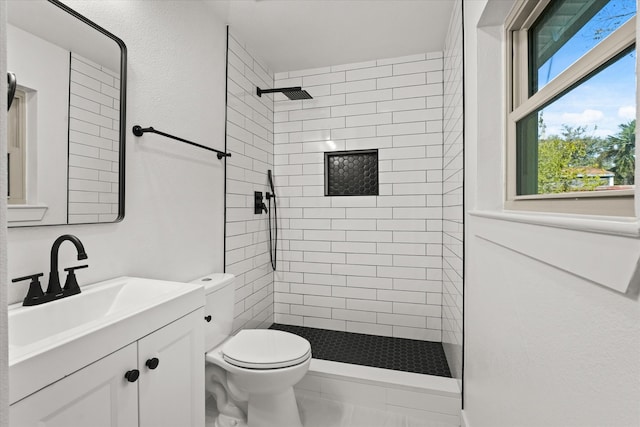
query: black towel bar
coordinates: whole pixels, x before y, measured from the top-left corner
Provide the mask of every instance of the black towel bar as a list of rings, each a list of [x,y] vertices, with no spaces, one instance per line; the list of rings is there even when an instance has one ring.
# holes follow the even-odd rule
[[[216,152],[218,159],[222,159],[224,157],[231,157],[231,153],[226,153],[213,148],[208,147],[182,138],[178,137],[156,130],[152,127],[143,128],[139,125],[135,125],[132,129],[133,134],[138,137],[142,136],[144,133],[149,132],[158,134],[172,139],[186,143],[190,145],[210,151]]]

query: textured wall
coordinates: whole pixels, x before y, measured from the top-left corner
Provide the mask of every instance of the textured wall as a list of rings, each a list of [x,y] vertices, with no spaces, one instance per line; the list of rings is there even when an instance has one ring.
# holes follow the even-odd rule
[[[463,181],[464,175],[463,166],[463,79],[462,58],[463,54],[462,25],[462,0],[456,0],[445,42],[444,57],[444,90],[443,175],[443,310],[442,314],[443,344],[453,376],[462,379],[462,368],[463,256]]]
[[[232,155],[227,161],[226,271],[236,275],[236,298],[234,330],[245,328],[268,327],[273,321],[273,272],[269,257],[267,218],[266,214],[254,214],[254,191],[266,192],[269,188],[267,182],[267,169],[273,169],[273,95],[256,96],[256,87],[273,88],[273,75],[263,63],[255,58],[238,38],[229,34],[228,68],[227,147]]]
[[[126,211],[122,223],[10,229],[8,235],[9,277],[49,271],[49,254],[52,242],[61,234],[72,233],[82,240],[87,251],[89,268],[77,273],[80,285],[124,275],[183,281],[191,280],[211,272],[223,270],[224,164],[213,154],[157,135],[147,134],[139,138],[133,136],[130,130],[134,125],[148,126],[222,150],[224,146],[224,122],[226,27],[216,20],[207,3],[191,1],[133,2],[109,1],[67,1],[70,6],[121,38],[128,47],[126,174]],[[64,278],[62,268],[77,264],[73,246],[64,244],[60,252],[60,271]],[[16,302],[24,298],[28,284],[13,284],[9,289],[9,302]]]
[[[281,210],[282,240],[281,260],[277,271],[275,316],[276,322],[347,331],[435,341],[441,341],[442,259],[442,151],[443,60],[441,52],[276,74],[276,87],[302,86],[313,96],[313,100],[291,101],[279,95],[275,104],[275,166]],[[379,196],[324,197],[324,151],[379,149]]]

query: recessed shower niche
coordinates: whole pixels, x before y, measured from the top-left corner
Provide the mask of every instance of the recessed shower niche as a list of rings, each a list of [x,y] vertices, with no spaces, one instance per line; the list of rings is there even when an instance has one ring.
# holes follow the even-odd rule
[[[325,196],[353,196],[378,195],[379,191],[378,180],[378,149],[368,150],[326,152],[324,161],[325,169]]]

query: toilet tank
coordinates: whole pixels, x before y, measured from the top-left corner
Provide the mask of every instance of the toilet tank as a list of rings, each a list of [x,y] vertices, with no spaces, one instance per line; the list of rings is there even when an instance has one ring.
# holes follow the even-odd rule
[[[221,343],[231,334],[234,315],[235,296],[234,275],[226,273],[213,273],[190,282],[196,284],[202,284],[204,287],[204,292],[206,300],[204,308],[205,316],[205,350],[208,351]]]

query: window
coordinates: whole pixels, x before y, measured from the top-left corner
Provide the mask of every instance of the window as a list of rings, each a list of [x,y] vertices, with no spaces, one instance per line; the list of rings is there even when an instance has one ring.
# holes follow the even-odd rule
[[[636,0],[543,0],[525,2],[511,17],[508,27],[509,53],[509,112],[507,122],[507,199],[505,205],[508,209],[621,216],[634,216],[636,85],[636,57],[635,40]]]
[[[8,204],[26,204],[25,174],[26,136],[25,132],[26,126],[26,102],[25,92],[20,90],[16,90],[13,102],[7,114],[8,125],[7,138],[7,147],[8,199]]]

